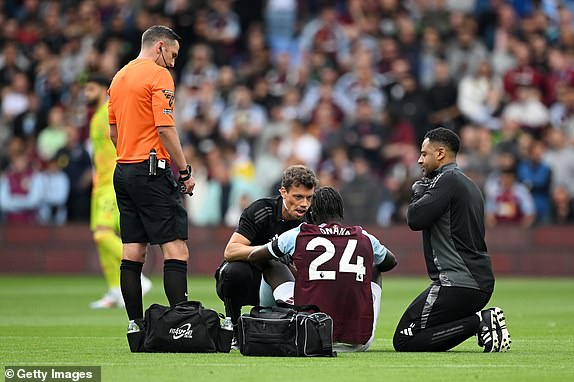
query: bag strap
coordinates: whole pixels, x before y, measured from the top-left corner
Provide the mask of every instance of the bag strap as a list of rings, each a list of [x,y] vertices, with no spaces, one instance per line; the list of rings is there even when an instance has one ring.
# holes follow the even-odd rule
[[[293,309],[274,306],[270,307],[262,306],[254,306],[251,310],[249,316],[257,318],[266,318],[266,315],[271,312],[274,313],[279,313],[284,315],[287,317],[292,316],[298,312]]]
[[[161,314],[160,318],[164,316],[170,312],[174,312],[180,314],[188,314],[194,311],[200,313],[203,307],[200,301],[183,301],[171,307],[166,307],[165,311]]]
[[[325,354],[330,354],[328,355],[333,356],[333,348],[331,332],[328,325],[322,324],[317,327],[317,332],[319,336],[321,343],[322,350],[323,350]]]
[[[194,307],[198,308],[203,307],[201,302],[199,301],[190,300],[188,301],[184,301],[180,302],[175,305],[174,304],[174,308],[182,306],[185,307]]]
[[[278,301],[277,303],[277,307],[284,308],[286,308],[294,310],[297,312],[305,312],[316,313],[321,311],[319,307],[318,306],[314,304],[302,305],[293,305],[282,301]]]

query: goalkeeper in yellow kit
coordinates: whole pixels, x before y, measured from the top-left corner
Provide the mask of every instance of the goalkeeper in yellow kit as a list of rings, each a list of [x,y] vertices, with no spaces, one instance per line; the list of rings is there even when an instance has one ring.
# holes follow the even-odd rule
[[[122,242],[119,235],[119,215],[113,183],[113,177],[116,161],[116,150],[109,136],[107,89],[110,81],[99,75],[92,75],[87,79],[84,91],[87,104],[95,110],[90,123],[90,139],[93,150],[93,158],[94,172],[91,205],[91,228],[98,252],[102,270],[108,286],[108,290],[102,298],[91,303],[90,307],[94,309],[123,307],[124,303],[120,287],[120,266],[122,255]],[[144,295],[151,289],[151,281],[142,275],[142,291]]]

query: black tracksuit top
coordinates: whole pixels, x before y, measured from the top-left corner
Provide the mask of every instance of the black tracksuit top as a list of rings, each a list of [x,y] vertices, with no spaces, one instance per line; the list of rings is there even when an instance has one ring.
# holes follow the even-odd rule
[[[407,221],[411,230],[423,230],[423,245],[427,271],[434,284],[449,287],[466,287],[492,293],[494,286],[494,278],[485,240],[484,215],[484,201],[480,190],[476,184],[470,179],[453,163],[449,163],[436,170],[429,186],[422,197],[408,206]]]

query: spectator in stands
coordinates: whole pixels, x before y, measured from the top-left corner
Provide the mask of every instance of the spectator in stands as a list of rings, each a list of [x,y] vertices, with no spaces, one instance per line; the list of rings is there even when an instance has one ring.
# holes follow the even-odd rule
[[[237,225],[237,220],[235,214],[240,209],[242,197],[246,197],[249,202],[255,200],[259,195],[254,191],[258,189],[238,177],[233,177],[231,173],[231,165],[226,162],[224,158],[217,156],[210,156],[211,160],[208,163],[208,172],[209,176],[205,188],[205,192],[202,197],[202,204],[201,209],[195,215],[194,223],[200,226],[215,226],[225,224],[229,221],[232,226]]]
[[[278,156],[285,162],[301,163],[314,170],[317,168],[321,158],[322,152],[322,147],[321,143],[317,138],[310,130],[308,126],[297,120],[293,120],[290,125],[290,133],[282,139],[278,146],[277,151]]]
[[[337,94],[337,98],[343,102],[343,109],[347,116],[351,116],[353,114],[357,100],[361,98],[368,100],[374,110],[380,110],[384,108],[386,101],[384,94],[381,89],[385,84],[385,78],[380,74],[375,72],[373,68],[372,56],[366,52],[361,52],[355,59],[352,72],[349,72],[342,76],[335,86],[335,91]]]
[[[472,125],[466,125],[460,130],[461,146],[461,150],[457,158],[457,163],[467,176],[468,176],[483,190],[487,176],[493,171],[494,164],[492,158],[492,142],[489,129],[485,127],[480,127]]]
[[[286,52],[290,52],[294,50],[294,37],[297,24],[298,1],[294,0],[271,0],[266,3],[265,12],[266,37],[267,36],[274,56]]]
[[[29,89],[28,77],[22,72],[15,72],[10,85],[4,88],[1,95],[1,116],[5,118],[9,121],[13,121],[16,116],[26,112],[29,108],[29,99],[28,95]]]
[[[197,44],[191,47],[190,59],[183,70],[181,84],[192,89],[200,89],[202,84],[207,81],[212,83],[217,80],[218,72],[217,68],[212,61],[212,50],[207,44]]]
[[[408,60],[414,74],[419,73],[420,51],[420,43],[418,37],[417,27],[414,20],[410,17],[397,18],[397,25],[398,29],[396,37],[398,41],[401,50],[402,56]]]
[[[325,54],[330,64],[345,68],[349,67],[351,60],[349,42],[344,29],[337,19],[337,11],[332,1],[327,0],[322,2],[318,17],[310,21],[304,26],[299,39],[299,50],[301,54],[302,62],[306,62],[313,51],[317,51]]]
[[[341,129],[341,125],[337,118],[337,109],[330,102],[322,101],[318,104],[309,126],[309,132],[319,139],[319,140],[323,146],[323,153],[333,147],[338,145]]]
[[[380,182],[374,177],[368,161],[363,157],[361,153],[354,153],[354,157],[352,161],[354,173],[353,177],[347,181],[341,184],[341,196],[346,207],[346,221],[350,224],[357,224],[372,225],[376,224],[377,220],[378,207],[382,201],[382,192]]]
[[[501,79],[497,75],[493,73],[491,65],[488,61],[484,61],[479,64],[475,73],[471,75],[464,76],[459,84],[457,105],[463,117],[473,124],[481,125],[493,130],[498,130],[500,127],[499,114],[502,108],[503,92]]]
[[[46,115],[40,111],[40,103],[36,94],[32,92],[28,92],[28,109],[14,118],[13,123],[13,129],[12,134],[30,140],[31,143],[36,138],[40,132],[46,125]]]
[[[511,69],[504,73],[503,78],[504,88],[506,96],[513,100],[518,99],[517,89],[520,87],[531,87],[543,91],[543,78],[541,73],[532,66],[531,61],[531,54],[528,45],[523,42],[515,41],[512,46],[512,51],[516,61],[515,66]]]
[[[302,114],[300,106],[301,100],[299,89],[295,87],[288,87],[279,104],[275,106],[279,115],[279,119],[287,121],[292,121],[298,119],[302,119]]]
[[[548,72],[546,75],[544,85],[545,101],[546,105],[550,106],[559,100],[558,94],[566,90],[564,87],[574,83],[574,63],[569,60],[561,49],[554,47],[549,48],[547,53],[548,61]]]
[[[37,142],[37,149],[40,159],[46,161],[54,157],[59,150],[64,147],[67,141],[67,137],[65,129],[65,118],[63,106],[56,106],[51,108],[48,114],[48,125],[39,134]]]
[[[6,86],[13,82],[14,77],[19,73],[26,73],[27,70],[30,64],[30,60],[18,49],[18,45],[13,41],[8,40],[3,46],[2,53],[0,56],[0,87]]]
[[[227,107],[231,102],[231,96],[236,85],[237,85],[237,81],[235,73],[233,69],[229,66],[224,66],[219,68],[219,74],[218,79],[216,84],[220,95]]]
[[[373,107],[367,98],[358,98],[354,107],[355,113],[350,124],[344,124],[337,143],[340,145],[346,145],[349,152],[360,153],[368,163],[373,172],[381,172],[383,163],[382,154],[387,138],[386,133],[380,120],[380,116],[376,115],[375,110],[380,110]]]
[[[321,184],[331,184],[335,186],[339,189],[343,183],[349,182],[354,176],[354,168],[345,146],[338,146],[330,149],[326,154],[326,158],[320,165],[320,171],[323,179],[329,179],[329,183],[322,181]]]
[[[538,88],[530,85],[522,85],[516,87],[514,100],[507,104],[502,111],[503,118],[514,121],[519,124],[523,131],[532,135],[537,138],[541,137],[544,128],[549,121],[549,111],[542,101],[540,92]]]
[[[61,169],[56,156],[47,162],[44,170],[41,174],[42,188],[42,196],[38,210],[39,220],[42,224],[55,225],[62,225],[67,222],[67,204],[70,188],[70,181],[65,173]]]
[[[253,101],[263,107],[268,115],[271,113],[272,108],[276,106],[277,102],[278,102],[276,98],[272,96],[269,92],[269,85],[267,81],[264,77],[256,77],[253,81],[252,85],[253,93]]]
[[[404,118],[408,121],[415,130],[416,138],[418,143],[422,142],[424,136],[428,129],[428,103],[426,97],[418,86],[416,79],[410,74],[406,74],[400,78],[397,85],[393,87],[388,107],[390,113],[402,114]]]
[[[401,72],[405,72],[410,69],[408,61],[402,58],[399,45],[396,39],[390,36],[383,36],[379,39],[380,53],[380,58],[378,62],[378,72],[384,75],[388,78],[392,72],[391,78],[396,80],[398,72],[398,68],[394,67],[397,60],[404,60],[400,64],[400,68],[407,68]]]
[[[533,198],[536,209],[536,224],[546,224],[550,222],[551,216],[551,190],[552,170],[542,159],[545,150],[544,143],[539,140],[532,141],[528,150],[528,156],[518,162],[517,171],[517,180],[526,186],[529,190]]]
[[[210,2],[212,10],[208,18],[207,31],[207,38],[214,50],[214,60],[217,65],[230,64],[230,58],[236,54],[237,45],[237,41],[241,32],[241,28],[238,17],[232,10],[230,0],[214,0]]]
[[[80,140],[79,130],[76,126],[67,125],[64,129],[67,138],[65,146],[56,153],[57,160],[63,171],[68,177],[70,185],[70,191],[68,196],[67,205],[68,220],[85,222],[89,221],[90,215],[90,208],[92,177],[92,166],[90,156],[86,149]]]
[[[494,7],[490,7],[483,11],[481,15],[479,24],[482,24],[482,35],[488,49],[492,51],[494,56],[506,56],[503,61],[507,61],[509,46],[514,35],[517,31],[519,25],[516,13],[511,4],[503,2],[490,2],[494,3]],[[499,73],[502,72],[498,70],[495,72]],[[507,67],[503,69],[511,69]],[[495,68],[501,70],[503,68]],[[498,61],[500,59],[494,59]]]
[[[566,140],[564,132],[557,128],[551,128],[546,132],[545,140],[547,147],[542,160],[549,165],[552,171],[552,193],[553,203],[556,207],[560,206],[563,211],[568,204],[564,199],[574,200],[574,146]]]
[[[233,66],[237,66],[236,71],[239,78],[246,82],[253,82],[257,77],[264,76],[266,72],[270,69],[271,63],[271,55],[265,39],[265,35],[260,25],[253,25],[246,31],[246,48],[241,54],[237,55],[236,61],[239,61]]]
[[[42,175],[30,165],[26,151],[20,151],[13,154],[10,160],[10,164],[4,173],[0,178],[0,206],[3,211],[5,220],[9,224],[19,223],[24,224],[32,224],[37,222],[38,214],[38,210],[41,204],[43,193],[43,188]]]
[[[391,200],[394,206],[393,211],[393,221],[401,223],[406,222],[406,214],[407,208],[410,202],[410,194],[409,190],[413,182],[420,178],[420,167],[415,160],[418,156],[418,148],[413,144],[401,144],[402,152],[395,159],[391,165],[386,169],[385,176],[383,180],[385,189],[389,194]]]
[[[558,86],[557,102],[554,103],[550,109],[549,114],[550,122],[552,126],[563,131],[564,135],[564,139],[574,145],[574,81]]]
[[[476,37],[476,23],[471,17],[467,17],[461,26],[456,31],[456,37],[447,48],[446,54],[450,72],[455,80],[459,80],[465,76],[474,74],[479,64],[487,58],[487,51],[483,43]]]
[[[520,183],[516,179],[516,167],[506,167],[501,170],[499,174],[488,179],[485,188],[485,205],[486,223],[488,227],[492,227],[502,224],[514,224],[526,228],[532,226],[536,219],[536,211],[534,201],[527,187]]]
[[[421,2],[419,10],[421,13],[421,23],[425,28],[428,27],[434,28],[439,34],[439,38],[445,39],[452,35],[451,25],[444,21],[449,19],[450,13],[446,7],[445,1],[437,1],[433,2]]]
[[[179,116],[178,121],[178,125],[184,142],[191,144],[197,149],[207,142],[218,143],[220,138],[217,126],[220,117],[224,109],[225,103],[218,93],[214,83],[209,80],[205,80],[200,83],[196,89],[194,86],[188,86],[177,93],[183,95],[177,97],[176,102],[181,102],[176,108],[176,112]]]
[[[254,164],[255,168],[255,178],[254,182],[261,190],[262,195],[273,195],[276,191],[275,185],[279,183],[282,175],[283,169],[287,167],[284,160],[280,157],[279,150],[283,138],[281,134],[274,134],[261,143],[262,147],[260,152],[256,157]]]
[[[360,49],[369,52],[373,57],[376,63],[380,60],[381,56],[378,39],[379,33],[379,22],[380,18],[376,8],[376,2],[367,2],[359,0],[350,0],[348,3],[348,16],[350,21],[344,26],[349,39],[352,50]]]
[[[307,121],[312,120],[315,114],[317,106],[321,103],[326,102],[330,104],[335,114],[335,118],[338,122],[344,118],[344,112],[345,102],[341,96],[341,92],[335,92],[334,82],[337,77],[336,71],[331,68],[321,68],[319,81],[310,83],[303,95],[300,105],[301,114],[303,119]]]
[[[435,71],[435,83],[428,89],[426,93],[429,111],[429,120],[430,128],[444,127],[454,131],[458,131],[460,127],[460,112],[457,105],[458,89],[449,72],[449,68],[446,61],[440,60],[436,62]]]
[[[554,189],[553,194],[553,198],[552,219],[553,223],[560,224],[574,224],[574,198],[570,197],[566,186],[560,185]]]
[[[434,27],[429,25],[423,28],[421,40],[421,50],[418,69],[418,77],[423,88],[427,89],[433,85],[436,79],[435,76],[436,75],[435,66],[441,59],[444,54],[444,45],[438,30]]]
[[[383,114],[384,145],[382,154],[384,159],[383,164],[383,172],[385,172],[397,162],[401,162],[406,154],[408,157],[413,150],[417,153],[416,140],[416,134],[414,129],[410,122],[401,114],[391,109]]]
[[[275,56],[273,63],[275,64],[265,73],[265,79],[268,85],[270,95],[278,102],[285,95],[287,91],[294,83],[293,73],[291,70],[291,59],[289,53],[283,52]]]
[[[254,142],[267,122],[267,117],[264,109],[259,105],[252,102],[252,93],[246,86],[240,85],[234,91],[230,105],[223,111],[220,121],[219,132],[225,141],[236,146],[240,150],[247,153],[252,153]]]

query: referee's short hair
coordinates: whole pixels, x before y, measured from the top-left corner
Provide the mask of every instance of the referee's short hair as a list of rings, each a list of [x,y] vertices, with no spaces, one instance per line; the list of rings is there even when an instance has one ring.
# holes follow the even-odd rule
[[[284,170],[282,177],[281,186],[288,190],[293,186],[304,186],[305,188],[312,189],[318,187],[318,180],[315,174],[312,170],[305,166],[301,165],[293,165]]]
[[[446,146],[453,153],[457,154],[460,148],[460,140],[457,134],[453,131],[443,127],[438,128],[434,129],[427,132],[424,137],[429,139],[429,142],[435,142],[440,143]]]
[[[313,225],[314,224],[342,222],[344,218],[344,210],[342,197],[334,188],[325,186],[320,188],[315,191],[313,197],[310,209],[310,214]]]
[[[156,42],[162,40],[169,40],[170,43],[174,41],[182,41],[181,37],[169,27],[162,25],[155,25],[148,28],[142,35],[142,46],[147,46],[151,45]]]

